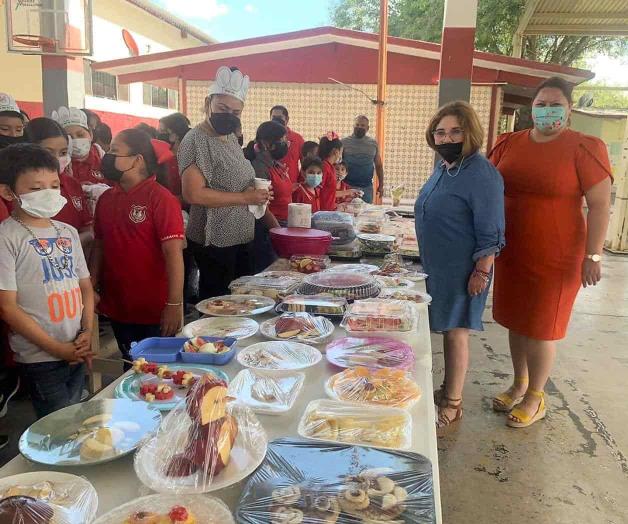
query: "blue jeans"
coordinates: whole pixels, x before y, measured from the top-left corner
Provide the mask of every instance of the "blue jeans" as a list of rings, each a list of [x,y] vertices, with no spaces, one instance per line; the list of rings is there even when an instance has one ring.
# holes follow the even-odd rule
[[[55,411],[79,402],[84,385],[86,369],[84,364],[78,364],[72,365],[65,361],[52,361],[29,364],[19,364],[19,370],[23,380],[27,384],[34,409],[39,419]]]
[[[161,325],[127,324],[111,320],[111,326],[119,349],[124,359],[128,361],[132,360],[130,353],[132,343],[141,341],[146,338],[161,337]],[[125,371],[130,369],[131,365],[125,362],[123,367]]]
[[[373,185],[371,184],[372,185],[366,187],[350,186],[353,189],[357,189],[363,191],[363,196],[361,197],[364,202],[371,203],[373,202]]]

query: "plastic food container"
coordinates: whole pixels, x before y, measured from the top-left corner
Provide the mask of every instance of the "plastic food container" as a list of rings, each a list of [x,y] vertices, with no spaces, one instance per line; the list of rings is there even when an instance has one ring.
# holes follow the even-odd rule
[[[352,242],[348,244],[344,245],[334,245],[330,246],[329,255],[334,258],[341,259],[357,259],[361,257],[362,253],[361,246],[360,242],[357,239]]]
[[[382,298],[398,300],[403,300],[416,303],[430,304],[432,300],[432,296],[425,292],[410,289],[396,288],[383,288],[378,298]]]
[[[396,238],[394,236],[379,234],[373,234],[361,233],[356,236],[360,242],[363,255],[364,254],[387,254],[392,252],[393,250]]]
[[[290,265],[291,269],[300,273],[308,274],[315,273],[325,270],[330,266],[331,262],[330,257],[323,255],[292,255],[290,258]]]
[[[326,254],[332,241],[332,236],[329,232],[314,229],[302,228],[275,228],[270,230],[270,236],[273,247],[278,255],[283,258],[288,258],[295,253],[306,253],[320,255]]]
[[[372,404],[380,406],[397,407],[406,409],[412,406],[419,400],[421,393],[419,386],[412,378],[410,374],[398,369],[382,368],[374,370],[364,367],[348,368],[342,372],[332,376],[325,385],[326,393],[332,398],[346,402]]]
[[[198,337],[203,339],[206,342],[223,342],[229,349],[226,351],[218,354],[194,352],[185,351],[185,343],[183,350],[180,355],[182,362],[198,364],[224,365],[231,361],[235,355],[236,351],[235,350],[237,339],[229,337],[222,338],[218,337]]]
[[[363,299],[378,296],[380,289],[379,285],[372,276],[353,272],[326,272],[308,276],[298,290],[300,294],[310,295],[329,294],[351,300]]]
[[[341,324],[349,333],[380,332],[407,332],[413,330],[416,325],[416,311],[408,301],[385,299],[370,299],[358,301],[349,306]]]
[[[285,275],[281,276],[277,276],[258,275],[256,276],[245,276],[232,281],[229,288],[233,295],[248,295],[265,296],[271,298],[277,302],[283,297],[291,294],[297,289],[301,282],[301,279]]]
[[[301,312],[302,313],[285,313],[279,317],[275,317],[265,321],[261,324],[260,329],[261,334],[269,339],[278,340],[291,340],[314,344],[320,344],[325,342],[330,338],[334,331],[335,327],[331,321],[323,317],[317,317],[310,314]]]
[[[302,388],[305,378],[305,373],[299,372],[276,377],[265,375],[260,375],[249,369],[241,370],[229,385],[228,391],[230,395],[247,405],[256,413],[271,415],[277,415],[285,413],[291,409]]]
[[[299,435],[311,439],[403,450],[410,448],[412,437],[412,419],[407,411],[397,408],[387,408],[356,405],[330,400],[323,399],[310,402],[306,408],[298,427]]]
[[[347,307],[347,301],[345,298],[322,295],[313,295],[309,296],[303,295],[293,295],[285,298],[281,304],[276,309],[282,313],[291,312],[295,313],[304,312],[319,315],[336,317],[343,316]]]
[[[185,338],[153,337],[148,338],[136,343],[132,343],[130,353],[134,360],[143,358],[150,362],[164,363],[175,362],[179,360],[183,345],[188,340]]]
[[[353,241],[355,238],[354,220],[352,215],[348,213],[333,211],[319,211],[312,216],[312,227],[316,229],[329,232],[332,236],[332,245],[344,245]]]
[[[326,358],[331,364],[343,368],[362,366],[371,369],[386,368],[396,368],[411,371],[415,364],[415,355],[411,346],[401,341],[392,338],[380,337],[346,337],[332,341],[326,348]]]

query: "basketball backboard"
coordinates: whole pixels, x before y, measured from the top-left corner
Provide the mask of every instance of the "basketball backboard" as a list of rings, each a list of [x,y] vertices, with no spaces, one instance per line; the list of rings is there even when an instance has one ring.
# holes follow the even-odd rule
[[[39,54],[69,56],[88,56],[92,54],[92,0],[5,0],[8,47],[8,51],[23,54]]]

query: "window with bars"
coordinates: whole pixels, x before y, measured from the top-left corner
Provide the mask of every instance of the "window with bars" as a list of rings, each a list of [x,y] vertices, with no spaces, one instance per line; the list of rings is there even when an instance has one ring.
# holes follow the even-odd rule
[[[143,101],[145,105],[149,105],[155,107],[178,110],[178,91],[149,84],[143,83]]]
[[[84,62],[85,90],[86,94],[97,97],[105,98],[114,100],[118,100],[118,91],[117,78],[111,74],[99,71],[94,71],[91,66],[92,62],[85,60]],[[127,89],[127,101],[128,99],[128,87]]]

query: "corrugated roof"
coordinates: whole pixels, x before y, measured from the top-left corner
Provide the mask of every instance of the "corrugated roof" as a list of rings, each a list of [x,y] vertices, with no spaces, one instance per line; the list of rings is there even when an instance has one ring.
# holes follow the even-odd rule
[[[128,2],[173,26],[202,42],[208,44],[217,43],[217,40],[194,26],[175,16],[148,0],[127,0]]]
[[[602,35],[628,35],[628,0],[527,0],[537,2],[537,5],[523,33],[528,35],[536,34]]]

